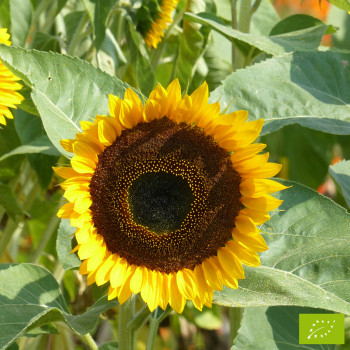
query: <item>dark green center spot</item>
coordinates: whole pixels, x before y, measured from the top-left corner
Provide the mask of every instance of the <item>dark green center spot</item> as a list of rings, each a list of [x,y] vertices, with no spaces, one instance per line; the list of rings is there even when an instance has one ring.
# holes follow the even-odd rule
[[[129,194],[128,201],[134,222],[145,227],[158,234],[171,232],[179,229],[184,219],[190,211],[192,203],[194,199],[190,186],[182,177],[174,175],[170,173],[162,172],[156,173],[146,173],[141,175],[133,182],[129,189]]]

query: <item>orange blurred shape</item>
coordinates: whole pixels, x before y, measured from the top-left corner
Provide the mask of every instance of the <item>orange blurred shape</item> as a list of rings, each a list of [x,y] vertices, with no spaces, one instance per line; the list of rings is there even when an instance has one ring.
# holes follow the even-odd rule
[[[329,9],[330,3],[325,0],[318,1],[320,0],[274,0],[273,3],[277,11],[282,18],[295,14],[301,13],[310,15],[318,18],[322,20],[326,19]]]

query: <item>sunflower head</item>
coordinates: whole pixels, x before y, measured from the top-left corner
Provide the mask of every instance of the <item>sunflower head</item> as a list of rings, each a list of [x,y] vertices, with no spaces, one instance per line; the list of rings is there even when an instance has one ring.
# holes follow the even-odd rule
[[[168,304],[178,312],[182,312],[187,298],[200,310],[204,305],[211,306],[214,290],[222,290],[223,286],[238,288],[238,279],[244,278],[243,264],[256,267],[261,263],[257,253],[268,249],[257,227],[269,219],[268,211],[275,209],[282,203],[269,194],[286,188],[277,182],[267,179],[280,171],[280,164],[268,163],[268,153],[260,154],[266,145],[252,142],[259,136],[263,120],[247,121],[247,111],[241,111],[220,115],[220,103],[208,104],[208,88],[206,82],[190,95],[181,96],[179,81],[175,80],[165,89],[159,85],[152,91],[145,105],[131,88],[127,89],[123,99],[109,95],[110,116],[97,116],[93,122],[81,122],[82,131],[72,140],[62,140],[61,144],[65,150],[74,154],[70,167],[55,168],[56,173],[67,180],[60,184],[65,191],[64,196],[68,201],[57,214],[62,218],[68,218],[76,229],[75,236],[78,243],[74,250],[82,261],[80,272],[87,275],[88,284],[95,283],[99,285],[109,282],[109,299],[117,297],[122,304],[133,293],[139,293],[152,311],[158,306],[165,309]]]
[[[179,0],[147,0],[143,1],[141,7],[138,8],[134,17],[135,17],[136,28],[141,34],[144,38],[147,45],[152,48],[156,48],[164,35],[164,31],[172,21],[171,16],[172,11],[174,10]]]
[[[16,108],[16,105],[20,104],[24,97],[18,93],[17,90],[21,89],[22,86],[16,81],[21,80],[14,75],[0,62],[0,124],[6,125],[6,121],[5,117],[10,119],[14,118],[9,108]],[[10,36],[7,32],[7,28],[0,28],[0,43],[7,45],[11,45]]]

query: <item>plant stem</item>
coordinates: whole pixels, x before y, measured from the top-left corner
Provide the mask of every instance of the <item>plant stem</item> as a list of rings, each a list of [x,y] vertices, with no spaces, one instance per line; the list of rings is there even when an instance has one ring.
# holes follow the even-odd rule
[[[153,312],[150,319],[148,335],[146,346],[146,350],[153,350],[154,348],[154,343],[156,336],[156,335],[160,322],[170,313],[172,309],[168,306],[166,310],[162,311],[159,307]]]
[[[237,337],[239,328],[240,328],[241,322],[243,315],[243,310],[245,309],[238,307],[233,307],[229,309],[230,323],[230,344],[233,345],[234,343],[235,338]]]
[[[137,331],[146,321],[148,317],[149,317],[151,313],[147,305],[145,304],[137,313],[133,319],[128,322],[127,327],[132,329],[133,330]]]
[[[231,25],[233,29],[237,29],[237,7],[236,9],[237,4],[237,0],[231,0]],[[235,67],[235,62],[237,53],[237,49],[234,44],[233,40],[232,43],[232,64],[233,70]]]
[[[135,294],[127,300],[127,301],[120,305],[119,310],[119,345],[118,350],[134,350],[136,346],[135,335],[135,330],[128,326],[130,321],[134,318],[134,312]]]
[[[94,340],[90,334],[91,333],[88,333],[86,334],[82,336],[81,336],[84,341],[89,347],[92,350],[98,350],[98,347]]]

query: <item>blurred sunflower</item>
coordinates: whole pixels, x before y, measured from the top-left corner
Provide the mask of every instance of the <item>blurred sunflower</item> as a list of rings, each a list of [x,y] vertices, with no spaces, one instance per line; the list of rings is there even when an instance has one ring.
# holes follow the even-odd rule
[[[15,90],[19,90],[22,86],[16,81],[21,80],[13,74],[0,62],[0,124],[6,125],[6,118],[13,119],[13,116],[9,108],[16,108],[16,105],[20,104],[24,98]],[[11,42],[9,40],[10,36],[7,32],[7,28],[0,28],[0,43],[7,45],[11,45]]]
[[[238,288],[237,280],[245,278],[242,263],[249,266],[259,266],[260,262],[257,252],[264,251],[267,247],[257,227],[269,219],[268,211],[275,209],[281,202],[268,194],[284,189],[283,185],[268,179],[278,173],[281,165],[268,162],[269,153],[259,154],[267,145],[251,143],[258,137],[264,120],[246,122],[248,113],[242,110],[220,116],[220,103],[208,104],[208,88],[206,82],[190,95],[181,96],[181,89],[178,80],[174,80],[166,90],[159,84],[152,92],[144,106],[133,89],[127,89],[123,99],[109,95],[110,116],[96,116],[94,122],[81,121],[82,132],[76,135],[75,140],[62,140],[61,145],[66,151],[74,153],[70,167],[55,168],[56,173],[67,180],[60,185],[65,191],[64,197],[69,201],[59,210],[58,217],[70,219],[71,225],[77,228],[75,235],[78,244],[74,250],[82,261],[79,273],[87,275],[88,284],[101,285],[110,281],[108,299],[117,298],[122,304],[134,293],[139,293],[152,311],[158,306],[165,309],[168,304],[180,314],[188,298],[200,310],[204,305],[211,306],[214,290],[222,290],[223,286]]]
[[[142,2],[142,6],[138,10],[136,14],[136,29],[141,33],[144,38],[147,45],[152,48],[156,48],[161,41],[164,35],[164,31],[172,21],[171,14],[176,7],[179,0],[147,0]]]

